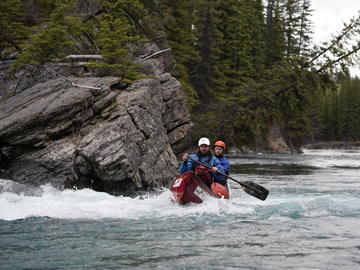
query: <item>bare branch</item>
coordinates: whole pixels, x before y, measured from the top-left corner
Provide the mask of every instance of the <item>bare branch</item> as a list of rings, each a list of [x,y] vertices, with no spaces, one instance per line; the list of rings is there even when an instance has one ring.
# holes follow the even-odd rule
[[[325,65],[319,69],[315,71],[318,73],[319,73],[324,70],[330,67],[344,59],[359,51],[360,50],[360,46],[357,47],[353,50],[349,52],[335,60],[329,62]]]
[[[360,15],[354,22],[348,25],[344,28],[342,33],[333,40],[329,46],[325,48],[319,53],[315,56],[309,61],[302,66],[302,68],[304,68],[308,67],[316,60],[330,50],[336,45],[352,30],[357,26],[359,26],[360,22]]]
[[[135,63],[140,63],[152,57],[165,52],[170,50],[173,48],[169,48],[159,51],[156,52],[142,59],[141,59]]]

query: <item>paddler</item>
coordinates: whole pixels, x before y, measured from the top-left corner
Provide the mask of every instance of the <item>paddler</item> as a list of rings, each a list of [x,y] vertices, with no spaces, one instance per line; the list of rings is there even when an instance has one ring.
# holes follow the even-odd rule
[[[196,153],[190,155],[191,159],[197,160],[211,167],[211,169],[209,173],[212,179],[208,181],[204,180],[209,186],[212,180],[221,184],[225,186],[226,182],[223,175],[216,173],[218,172],[225,173],[225,172],[218,158],[214,157],[210,150],[210,140],[205,137],[199,139],[198,144],[198,148]],[[200,165],[193,160],[189,159],[189,154],[186,152],[183,156],[183,161],[180,166],[179,171],[181,174],[193,171],[195,171]]]
[[[226,148],[226,144],[222,141],[219,141],[215,142],[214,146],[215,158],[216,156],[219,160],[223,168],[226,175],[229,175],[230,163],[228,159],[224,156],[224,152]]]

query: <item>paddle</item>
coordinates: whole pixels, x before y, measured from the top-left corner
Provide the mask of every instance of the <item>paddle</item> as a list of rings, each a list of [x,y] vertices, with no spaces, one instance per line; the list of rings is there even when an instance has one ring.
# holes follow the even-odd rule
[[[260,185],[253,182],[249,181],[242,182],[235,179],[219,171],[216,173],[218,173],[232,180],[241,185],[242,189],[247,193],[261,200],[265,200],[267,197],[269,193],[269,191],[265,188]],[[197,160],[196,160],[189,156],[188,158],[193,161],[209,169],[211,169],[211,167]]]

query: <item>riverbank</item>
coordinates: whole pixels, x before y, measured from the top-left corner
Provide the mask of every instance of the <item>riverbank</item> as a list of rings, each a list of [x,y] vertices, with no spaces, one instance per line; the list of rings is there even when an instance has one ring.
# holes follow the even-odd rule
[[[360,150],[360,141],[322,141],[320,142],[310,143],[303,146],[303,148],[308,149],[330,149],[349,150]]]

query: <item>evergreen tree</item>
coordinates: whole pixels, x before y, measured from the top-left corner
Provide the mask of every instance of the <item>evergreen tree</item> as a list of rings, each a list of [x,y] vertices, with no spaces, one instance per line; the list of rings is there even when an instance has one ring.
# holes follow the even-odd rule
[[[324,110],[325,116],[323,120],[323,127],[324,125],[323,131],[321,134],[323,139],[332,140],[337,140],[341,138],[340,129],[340,127],[341,123],[339,118],[340,112],[338,94],[338,89],[329,91],[328,92],[325,96],[325,102],[323,106],[325,106]]]
[[[301,1],[300,2],[300,20],[298,29],[297,33],[298,37],[298,39],[297,58],[299,59],[300,63],[301,66],[309,60],[309,57],[311,53],[310,47],[311,43],[311,34],[313,33],[312,28],[312,23],[310,18],[312,14],[312,12],[310,0],[303,0]]]
[[[40,25],[34,25],[31,40],[22,45],[26,30],[22,21],[21,0],[5,0],[0,3],[0,46],[1,57],[16,50],[22,51],[15,67],[28,63],[40,65],[47,61],[64,58],[67,54],[86,53],[100,53],[107,61],[91,64],[104,74],[115,74],[131,80],[135,78],[133,58],[145,37],[163,48],[170,47],[175,60],[173,73],[182,83],[195,116],[195,131],[197,135],[210,134],[214,138],[221,137],[230,143],[259,145],[264,141],[270,122],[279,122],[290,144],[297,146],[306,138],[319,134],[330,139],[352,139],[359,138],[360,121],[358,116],[360,112],[359,81],[344,77],[339,91],[334,91],[334,74],[339,71],[346,72],[349,64],[354,63],[354,56],[360,49],[360,45],[350,42],[359,36],[360,17],[352,19],[330,43],[311,49],[311,13],[310,0],[268,0],[266,10],[261,0],[117,0],[93,0],[89,1],[69,0],[40,0],[34,1],[42,8]],[[76,11],[85,3],[91,3],[100,9],[93,14],[79,15]],[[321,113],[316,109],[319,103],[321,108]]]
[[[292,61],[300,65],[306,62],[307,58],[309,54],[309,47],[311,39],[310,36],[312,32],[311,13],[311,8],[309,0],[286,0],[284,4],[285,27],[286,47],[286,57],[288,61]]]
[[[266,27],[264,13],[264,6],[261,0],[257,0],[253,1],[249,1],[248,3],[250,10],[250,16],[247,18],[253,17],[253,21],[248,21],[252,28],[250,32],[252,37],[252,43],[253,41],[251,56],[252,54],[253,72],[252,77],[254,78],[258,77],[255,75],[262,72],[265,67],[266,61]]]
[[[251,0],[238,1],[234,0],[229,1],[221,0],[217,8],[218,20],[217,29],[222,34],[217,42],[219,49],[219,53],[217,59],[219,68],[225,77],[225,88],[221,90],[226,92],[220,94],[225,96],[232,93],[236,89],[245,85],[250,81],[255,78],[258,73],[263,69],[265,61],[265,28],[263,12],[263,7],[261,1]]]
[[[353,136],[353,140],[360,140],[360,79],[357,77],[353,79],[354,99],[354,105],[353,103],[354,109],[354,119],[353,128],[354,132]]]
[[[246,23],[246,19],[241,12],[242,8],[246,7],[245,2],[233,0],[226,1],[222,0],[219,9],[220,15],[222,19],[221,23],[218,25],[219,29],[223,34],[223,41],[222,43],[220,57],[218,65],[219,65],[226,78],[226,92],[220,94],[225,95],[230,94],[232,90],[238,88],[249,76],[252,66],[249,52],[251,49],[251,37],[249,34],[247,27],[250,27]]]
[[[348,73],[346,76],[342,78],[340,84],[336,90],[327,91],[321,98],[320,101],[322,121],[322,125],[321,138],[329,140],[360,140],[360,111],[359,107],[360,103],[360,80],[357,78],[351,78]]]
[[[105,62],[95,62],[90,64],[89,66],[97,69],[101,74],[106,75],[111,74],[120,76],[130,81],[136,78],[137,75],[136,70],[137,66],[132,64],[133,52],[130,51],[130,47],[134,44],[138,45],[147,40],[139,36],[141,35],[140,24],[141,17],[145,14],[145,10],[140,2],[136,0],[119,0],[115,1],[104,1],[103,8],[110,11],[99,15],[95,20],[95,33],[92,34],[95,36],[95,42],[100,50],[100,54],[105,58]]]
[[[359,126],[359,122],[360,118],[359,109],[360,102],[359,101],[359,79],[353,79],[349,76],[348,76],[342,80],[340,88],[339,97],[339,103],[340,107],[339,116],[340,123],[339,130],[340,128],[339,134],[341,139],[348,140],[355,140],[360,139]]]
[[[28,63],[36,65],[40,65],[51,59],[61,58],[70,53],[76,53],[76,40],[71,37],[78,36],[81,32],[81,27],[80,18],[76,16],[68,16],[69,11],[75,8],[76,4],[75,0],[64,0],[62,1],[58,0],[56,3],[56,9],[50,14],[49,22],[42,26],[40,30],[32,36],[32,42],[25,48],[23,53],[19,57],[13,68],[17,69]]]
[[[195,26],[197,30],[198,36],[195,47],[199,54],[199,59],[195,66],[191,70],[190,80],[196,91],[201,101],[202,100],[213,100],[218,92],[225,91],[225,80],[223,72],[219,68],[220,55],[223,35],[217,27],[221,20],[218,13],[218,9],[219,1],[213,0],[204,0],[198,3],[202,7],[197,9],[197,13],[198,19]]]
[[[191,68],[195,66],[199,58],[199,54],[195,47],[197,40],[197,29],[195,28],[196,16],[196,9],[198,6],[198,1],[192,1],[182,0],[178,1],[168,0],[162,0],[159,5],[160,13],[162,17],[164,26],[166,30],[168,40],[174,54],[176,63],[176,69],[179,79],[182,84],[192,106],[198,104],[198,95],[189,82],[189,75]]]
[[[282,7],[280,4],[280,0],[268,0],[268,3],[266,11],[266,66],[270,67],[275,64],[279,63],[283,60],[285,52],[285,45],[284,24],[282,14]]]
[[[130,52],[130,48],[134,48],[146,40],[140,37],[142,33],[141,20],[146,13],[141,3],[137,0],[104,0],[98,1],[102,11],[91,19],[75,14],[79,4],[77,0],[59,0],[55,2],[55,8],[49,16],[49,21],[40,26],[39,31],[32,37],[32,41],[25,49],[14,66],[15,70],[27,63],[36,65],[40,65],[47,61],[56,59],[60,59],[69,54],[81,53],[84,49],[82,45],[85,35],[99,49],[99,53],[105,58],[104,62],[91,63],[89,66],[97,69],[103,74],[111,74],[118,75],[130,80],[136,77],[135,67],[131,62],[134,52]]]
[[[347,76],[341,83],[340,85],[339,102],[340,109],[339,114],[339,118],[340,122],[339,131],[340,138],[346,139],[350,139],[350,135],[352,123],[351,115],[352,107],[351,109],[352,97],[353,99],[351,92],[352,92],[351,85],[351,79]]]
[[[21,52],[22,50],[20,43],[25,39],[27,35],[27,31],[24,23],[24,19],[23,6],[21,0],[2,0],[0,3],[0,59],[4,58],[3,57],[3,52],[7,49],[11,47],[15,48],[17,51]]]

